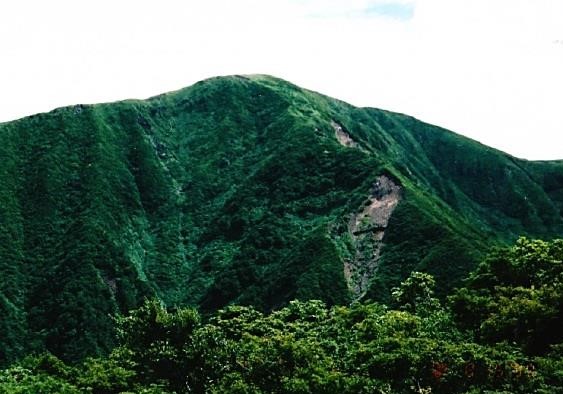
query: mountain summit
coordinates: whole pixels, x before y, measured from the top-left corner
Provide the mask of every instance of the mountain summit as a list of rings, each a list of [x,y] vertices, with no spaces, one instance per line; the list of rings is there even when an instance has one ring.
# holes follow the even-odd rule
[[[169,306],[196,305],[208,312],[232,303],[251,304],[264,310],[277,309],[293,299],[321,299],[332,305],[368,299],[385,301],[393,287],[415,270],[433,273],[442,292],[456,285],[490,247],[512,241],[519,235],[548,238],[563,232],[563,161],[527,162],[408,116],[372,108],[358,108],[266,75],[212,78],[178,91],[143,100],[67,107],[0,125],[0,314],[0,362],[9,361],[28,351],[46,349],[69,361],[108,351],[113,343],[111,316],[138,306],[144,298],[156,296]]]

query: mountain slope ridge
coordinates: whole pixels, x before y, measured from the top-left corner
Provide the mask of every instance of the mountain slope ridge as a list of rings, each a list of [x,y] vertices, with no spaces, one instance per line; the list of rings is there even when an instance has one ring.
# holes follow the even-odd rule
[[[0,150],[0,232],[1,311],[12,318],[1,327],[0,360],[9,360],[30,350],[45,348],[71,361],[108,350],[113,344],[110,315],[138,306],[144,297],[156,295],[169,305],[197,305],[207,312],[231,303],[253,304],[264,310],[280,307],[293,298],[320,298],[331,304],[349,303],[354,297],[345,276],[346,261],[356,261],[356,250],[373,251],[373,239],[362,246],[349,229],[350,216],[362,210],[375,182],[384,175],[401,187],[401,199],[388,219],[378,259],[363,282],[363,297],[386,301],[390,290],[416,268],[435,274],[442,292],[456,284],[492,245],[508,242],[522,234],[550,238],[563,231],[563,161],[531,162],[520,160],[461,136],[404,115],[371,108],[358,108],[268,76],[236,76],[212,78],[180,90],[141,100],[66,107],[0,125],[3,146]],[[358,148],[342,146],[336,138],[333,124],[339,124]]]

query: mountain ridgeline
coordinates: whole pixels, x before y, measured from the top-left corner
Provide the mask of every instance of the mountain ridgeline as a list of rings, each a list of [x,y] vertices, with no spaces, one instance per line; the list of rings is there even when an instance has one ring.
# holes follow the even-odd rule
[[[0,363],[10,362],[24,354],[45,349],[70,362],[110,351],[114,343],[112,316],[142,305],[145,297],[159,297],[167,306],[197,306],[204,314],[233,303],[250,305],[266,311],[282,307],[294,299],[321,299],[329,305],[346,304],[359,300],[387,301],[391,290],[415,270],[433,274],[442,294],[459,283],[492,246],[511,242],[519,235],[550,238],[563,233],[563,161],[532,162],[520,160],[456,134],[405,115],[371,108],[357,108],[269,76],[235,76],[209,79],[184,89],[144,100],[67,107],[0,125]]]

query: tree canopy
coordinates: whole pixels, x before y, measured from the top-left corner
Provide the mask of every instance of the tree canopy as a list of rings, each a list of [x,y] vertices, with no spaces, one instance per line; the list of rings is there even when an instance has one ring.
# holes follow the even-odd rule
[[[495,250],[444,303],[433,297],[433,278],[425,273],[415,272],[393,291],[393,302],[390,306],[369,302],[330,307],[320,301],[293,301],[286,307],[266,314],[250,306],[232,305],[205,317],[192,308],[167,309],[159,300],[148,300],[138,309],[116,318],[117,346],[108,357],[90,358],[71,366],[48,354],[28,357],[0,372],[0,393],[125,393],[479,393],[550,393],[563,392],[563,346],[561,342],[563,239],[550,242],[520,238],[513,247]]]

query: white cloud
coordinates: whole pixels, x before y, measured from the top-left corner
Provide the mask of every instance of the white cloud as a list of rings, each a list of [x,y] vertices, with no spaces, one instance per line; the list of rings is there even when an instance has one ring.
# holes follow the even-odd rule
[[[0,4],[0,121],[75,103],[108,101],[133,97],[145,97],[185,86],[210,76],[243,73],[268,73],[359,105],[384,108],[410,114],[469,136],[518,156],[530,158],[563,158],[563,119],[560,106],[563,101],[563,46],[556,43],[563,38],[563,1],[533,0],[442,0],[289,0],[285,1],[229,0],[193,1],[99,0],[95,2],[21,0]],[[411,18],[392,18],[376,12],[364,13],[375,5],[394,3],[415,8]]]

